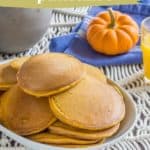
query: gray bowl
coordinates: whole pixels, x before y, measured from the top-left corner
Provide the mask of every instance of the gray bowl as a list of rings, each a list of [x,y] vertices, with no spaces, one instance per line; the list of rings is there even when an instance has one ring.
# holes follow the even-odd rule
[[[33,150],[98,150],[105,147],[120,141],[123,137],[129,133],[133,127],[135,123],[137,114],[136,111],[136,107],[134,102],[131,96],[122,88],[113,81],[112,81],[108,79],[109,84],[110,84],[117,87],[119,89],[122,94],[124,98],[124,102],[126,107],[126,114],[124,119],[121,123],[120,129],[118,131],[115,135],[110,138],[107,139],[104,144],[99,144],[87,147],[79,148],[64,148],[50,145],[38,143],[30,140],[24,137],[18,135],[1,125],[0,126],[0,131],[7,135],[13,139],[17,141],[23,145],[28,149]]]
[[[7,53],[14,53],[24,51],[34,46],[34,44],[40,40],[48,28],[50,21],[51,13],[50,9],[38,9],[18,8],[14,8],[0,7],[0,52]]]

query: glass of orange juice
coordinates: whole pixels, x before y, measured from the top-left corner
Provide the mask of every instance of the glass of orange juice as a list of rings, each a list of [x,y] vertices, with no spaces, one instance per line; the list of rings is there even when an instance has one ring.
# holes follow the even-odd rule
[[[150,17],[148,17],[142,21],[141,30],[141,47],[143,55],[144,73],[144,77],[147,84],[148,82],[150,85]]]

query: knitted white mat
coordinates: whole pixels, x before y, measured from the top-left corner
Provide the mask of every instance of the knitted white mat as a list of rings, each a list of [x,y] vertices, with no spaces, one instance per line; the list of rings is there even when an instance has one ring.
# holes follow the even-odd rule
[[[116,81],[130,93],[137,105],[136,104],[138,111],[138,117],[135,125],[132,131],[123,139],[117,143],[113,145],[108,145],[110,146],[103,149],[106,150],[150,150],[150,86],[145,86],[144,83],[143,76],[142,65],[124,65],[120,66],[106,67],[101,68],[108,77],[109,78]],[[71,30],[82,18],[86,13],[88,8],[83,7],[85,8],[63,9],[54,9],[52,14],[51,23],[49,28],[43,39],[36,44],[33,48],[23,53],[20,53],[16,55],[0,55],[0,61],[11,58],[18,57],[25,55],[33,55],[41,53],[48,51],[48,41],[53,37],[66,34],[71,31]],[[13,149],[17,150],[21,150],[26,149],[18,143],[8,137],[7,137],[2,133],[0,133],[0,150],[9,150]]]

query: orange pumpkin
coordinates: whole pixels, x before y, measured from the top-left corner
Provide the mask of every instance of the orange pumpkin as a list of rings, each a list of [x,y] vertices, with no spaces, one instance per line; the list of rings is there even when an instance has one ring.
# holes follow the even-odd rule
[[[87,39],[89,43],[95,51],[100,52],[107,55],[115,55],[124,53],[128,52],[131,48],[135,46],[138,41],[139,37],[138,35],[139,33],[139,29],[137,24],[129,15],[125,14],[122,13],[118,11],[114,11],[110,8],[109,7],[108,11],[103,12],[99,14],[95,17],[91,21],[88,27],[87,32]]]

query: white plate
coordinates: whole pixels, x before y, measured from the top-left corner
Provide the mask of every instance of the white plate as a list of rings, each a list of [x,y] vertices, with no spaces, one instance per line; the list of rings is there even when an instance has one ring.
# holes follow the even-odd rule
[[[36,150],[63,150],[70,149],[87,150],[96,150],[119,141],[120,140],[131,130],[136,120],[136,107],[134,102],[131,96],[123,89],[115,83],[113,81],[109,80],[108,79],[109,83],[110,83],[116,86],[121,91],[123,96],[124,96],[124,100],[126,108],[126,114],[125,119],[121,122],[121,126],[119,130],[115,135],[110,138],[107,139],[104,144],[99,144],[92,146],[91,146],[84,148],[64,148],[53,146],[48,145],[35,142],[32,141],[26,138],[20,136],[11,131],[4,127],[5,126],[0,125],[0,131],[1,131],[8,136],[16,141],[20,143],[29,149]]]

